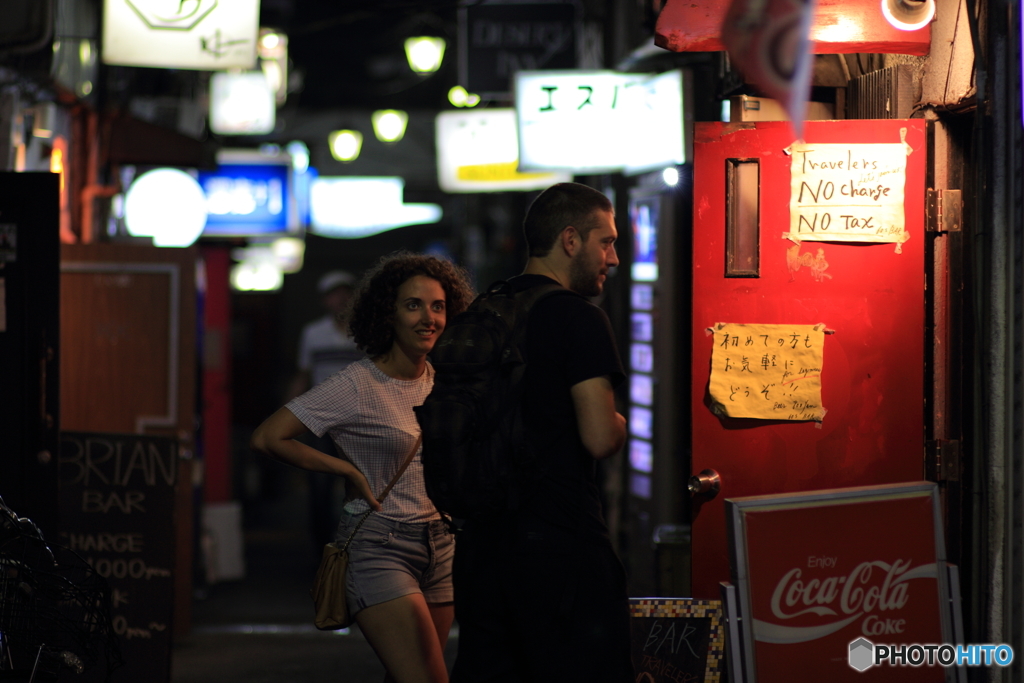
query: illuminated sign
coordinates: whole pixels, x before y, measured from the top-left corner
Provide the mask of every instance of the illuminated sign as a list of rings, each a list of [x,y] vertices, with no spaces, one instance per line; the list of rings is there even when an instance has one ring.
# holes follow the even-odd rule
[[[211,132],[224,135],[265,134],[274,130],[276,119],[276,104],[274,91],[264,72],[260,71],[239,73],[222,72],[213,74],[210,81],[210,112],[209,121]]]
[[[364,237],[407,225],[425,224],[438,222],[442,215],[442,208],[435,204],[403,204],[404,180],[399,177],[352,177],[319,177],[312,181],[310,195],[310,232],[329,237],[346,238]]]
[[[259,0],[104,0],[102,59],[105,64],[204,70],[225,70],[231,68],[253,69],[256,65],[256,56],[259,10]]]
[[[679,70],[658,74],[630,74],[607,71],[520,72],[516,75],[515,98],[518,121],[520,171],[567,170],[579,174],[621,171],[635,173],[684,163],[687,159],[684,117],[683,74]]]
[[[208,216],[204,235],[248,235],[287,232],[293,223],[289,218],[289,180],[290,166],[282,164],[222,164],[213,171],[200,171],[197,178],[207,198]]]
[[[489,109],[485,110],[443,112],[436,117],[437,160],[438,178],[441,189],[447,192],[486,192],[542,189],[559,182],[571,181],[570,173],[534,172],[519,172],[518,167],[518,137],[515,111],[511,109]]]
[[[154,246],[171,247],[188,247],[200,236],[207,218],[206,198],[200,185],[186,172],[171,168],[162,168],[150,171],[138,177],[129,187],[125,197],[125,221],[128,234],[138,237],[152,237]]]

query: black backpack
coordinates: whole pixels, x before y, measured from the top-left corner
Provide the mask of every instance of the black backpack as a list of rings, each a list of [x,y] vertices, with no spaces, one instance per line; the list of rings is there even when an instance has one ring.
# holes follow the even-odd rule
[[[441,512],[458,519],[495,518],[515,510],[520,505],[530,481],[542,475],[541,470],[526,442],[522,419],[521,401],[526,363],[525,351],[526,325],[530,308],[542,299],[555,294],[577,294],[557,284],[544,284],[516,293],[508,282],[498,281],[471,303],[467,310],[450,320],[430,355],[435,372],[433,389],[421,406],[414,408],[423,436],[422,466],[428,496]]]

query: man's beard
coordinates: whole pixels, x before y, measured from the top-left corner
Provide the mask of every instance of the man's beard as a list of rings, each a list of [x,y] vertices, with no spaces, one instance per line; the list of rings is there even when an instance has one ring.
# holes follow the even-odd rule
[[[600,268],[592,268],[585,260],[581,253],[571,260],[569,271],[569,289],[574,291],[584,296],[591,297],[600,295],[602,291],[602,284],[600,278]]]

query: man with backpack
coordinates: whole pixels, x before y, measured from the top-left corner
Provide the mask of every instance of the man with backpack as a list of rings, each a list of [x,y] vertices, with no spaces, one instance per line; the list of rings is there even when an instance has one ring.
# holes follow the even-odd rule
[[[616,454],[626,437],[625,418],[616,411],[613,388],[625,378],[607,315],[583,297],[600,295],[609,269],[619,264],[614,245],[617,235],[612,204],[601,192],[577,183],[559,183],[542,192],[529,208],[523,227],[530,255],[523,274],[508,280],[517,299],[544,285],[559,284],[566,289],[539,297],[529,307],[522,352],[525,362],[521,403],[522,434],[531,456],[517,477],[509,509],[502,514],[467,516],[457,541],[454,572],[456,617],[460,627],[459,649],[452,677],[453,683],[558,680],[625,683],[634,679],[630,656],[628,602],[624,570],[611,545],[595,477],[596,461]]]

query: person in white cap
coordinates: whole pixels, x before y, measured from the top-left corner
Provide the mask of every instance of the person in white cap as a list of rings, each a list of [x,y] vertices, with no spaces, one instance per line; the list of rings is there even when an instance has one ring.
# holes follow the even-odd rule
[[[291,400],[364,356],[348,332],[348,308],[354,291],[355,277],[346,271],[335,270],[326,273],[319,279],[318,288],[326,312],[322,317],[307,324],[302,331],[297,362],[298,369],[289,386],[285,400]],[[340,514],[336,511],[334,489],[337,478],[321,473],[309,472],[309,530],[315,551],[319,553],[324,544],[331,540]],[[317,439],[311,436],[308,445],[335,457],[338,453],[330,439]]]
[[[288,394],[288,400],[319,384],[329,376],[362,357],[347,330],[347,309],[353,293],[354,277],[346,271],[332,271],[323,275],[318,282],[318,289],[326,312],[322,317],[307,324],[302,331],[297,362],[298,370],[291,383]]]

